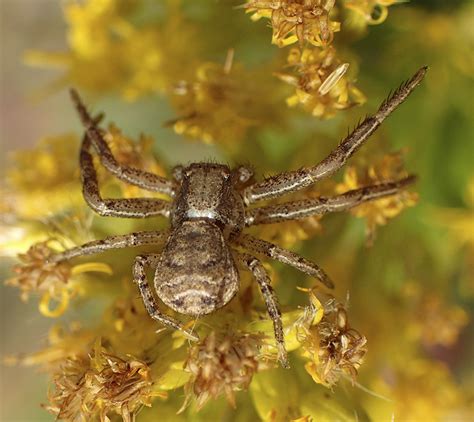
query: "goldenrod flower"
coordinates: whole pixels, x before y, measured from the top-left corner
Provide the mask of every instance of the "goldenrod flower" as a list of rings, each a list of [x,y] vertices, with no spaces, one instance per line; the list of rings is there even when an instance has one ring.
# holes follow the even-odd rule
[[[336,191],[339,193],[369,185],[402,179],[409,175],[404,168],[402,153],[393,153],[385,156],[376,164],[360,169],[353,167],[347,167],[344,177],[343,182],[336,186]],[[350,212],[357,217],[366,219],[366,230],[368,245],[373,243],[377,226],[387,224],[388,220],[393,218],[402,212],[405,208],[414,206],[417,203],[418,197],[417,193],[404,190],[396,194],[388,197],[364,203],[352,209]]]
[[[332,117],[339,111],[365,102],[365,98],[361,91],[353,85],[350,78],[346,74],[349,65],[338,60],[334,47],[328,47],[324,49],[305,49],[301,51],[295,48],[291,49],[287,59],[289,64],[295,71],[291,73],[276,73],[281,80],[295,87],[295,94],[287,99],[287,104],[291,107],[301,105],[315,117],[326,118]]]
[[[330,387],[337,383],[342,375],[349,375],[354,381],[367,349],[366,345],[367,339],[357,331],[349,326],[347,312],[344,306],[333,299],[329,299],[324,306],[324,315],[317,325],[305,327],[300,331],[300,340],[302,344],[303,356],[309,358],[309,362],[305,363],[305,368],[315,382]]]
[[[271,19],[271,23],[273,31],[272,42],[280,47],[292,44],[297,41],[302,45],[306,41],[316,46],[323,46],[332,42],[333,37],[333,33],[340,30],[340,23],[331,20],[330,15],[336,0],[292,0],[269,1],[249,0],[244,6],[248,12],[252,13],[252,20],[257,20],[263,17]]]

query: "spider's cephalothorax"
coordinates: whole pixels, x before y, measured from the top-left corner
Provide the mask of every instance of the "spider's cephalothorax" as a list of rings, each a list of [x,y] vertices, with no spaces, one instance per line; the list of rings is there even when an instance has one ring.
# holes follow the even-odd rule
[[[233,170],[222,164],[194,163],[184,168],[180,166],[174,169],[172,180],[138,169],[120,165],[114,157],[94,119],[90,116],[77,93],[72,91],[72,97],[86,130],[81,147],[80,162],[84,198],[92,209],[104,216],[141,218],[161,216],[170,218],[170,228],[165,231],[149,231],[109,237],[58,253],[50,261],[57,262],[110,249],[144,245],[163,245],[161,252],[141,255],[136,258],[133,273],[147,310],[151,317],[169,327],[180,330],[191,339],[197,340],[196,334],[184,328],[179,321],[161,312],[146,276],[145,267],[153,268],[156,295],[168,306],[180,314],[197,315],[209,314],[228,303],[239,289],[238,265],[251,272],[258,283],[274,327],[280,361],[284,367],[288,365],[279,306],[268,275],[256,254],[276,259],[318,279],[330,289],[334,284],[318,265],[286,249],[244,233],[245,228],[254,225],[299,219],[314,215],[346,210],[368,201],[395,194],[413,182],[414,176],[364,187],[333,196],[286,202],[274,205],[258,206],[259,201],[275,198],[303,189],[336,172],[364,143],[388,116],[401,104],[423,79],[427,68],[422,68],[385,101],[375,114],[366,118],[323,160],[316,165],[278,174],[259,182],[253,181],[253,172],[244,166]],[[147,190],[169,195],[169,200],[151,198],[107,199],[101,196],[92,157],[92,149],[97,153],[103,166],[119,179]]]

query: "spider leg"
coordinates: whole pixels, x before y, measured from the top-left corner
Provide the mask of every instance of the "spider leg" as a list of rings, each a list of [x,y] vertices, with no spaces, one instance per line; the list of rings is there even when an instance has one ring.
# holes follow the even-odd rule
[[[71,259],[80,256],[94,254],[103,252],[107,250],[114,249],[131,247],[149,245],[156,245],[164,242],[169,234],[167,231],[143,231],[141,232],[136,232],[124,235],[110,236],[103,239],[89,242],[77,247],[72,248],[57,254],[56,254],[49,259],[50,262],[58,262]]]
[[[140,255],[136,257],[133,269],[134,280],[138,285],[145,307],[150,316],[155,320],[170,328],[181,331],[187,338],[193,341],[198,341],[199,337],[190,331],[185,329],[180,322],[164,314],[158,309],[158,305],[154,297],[147,279],[145,268],[148,267],[156,268],[160,256],[156,254],[146,254],[144,255]]]
[[[247,234],[241,233],[238,238],[232,239],[233,243],[238,245],[254,253],[261,254],[291,266],[300,271],[310,276],[318,278],[321,282],[329,288],[334,288],[334,284],[326,273],[316,264],[306,259],[295,253],[280,247],[274,244]]]
[[[157,216],[163,216],[168,217],[170,212],[171,204],[168,202],[160,199],[148,198],[114,199],[103,199],[100,194],[96,171],[94,167],[92,156],[89,151],[90,145],[90,138],[85,134],[82,144],[80,154],[80,164],[84,198],[90,207],[100,215],[107,216],[130,218],[141,218]]]
[[[320,179],[328,177],[342,167],[349,158],[357,151],[382,123],[413,91],[421,82],[427,71],[427,67],[423,67],[409,80],[398,88],[393,94],[383,102],[375,114],[367,117],[324,159],[318,164],[308,168],[304,168],[294,171],[281,173],[249,186],[243,190],[243,197],[246,204],[250,204],[258,201],[281,196],[308,187]]]
[[[175,194],[175,186],[173,182],[167,179],[152,173],[142,170],[125,166],[121,166],[114,157],[109,147],[103,137],[101,132],[97,126],[97,122],[91,117],[77,91],[71,88],[70,92],[72,100],[76,108],[82,122],[86,130],[86,132],[99,156],[102,164],[107,170],[118,178],[130,184],[135,185],[147,190],[159,192],[172,196]]]
[[[299,219],[315,215],[322,215],[328,213],[342,211],[355,207],[365,202],[374,200],[396,194],[416,180],[415,176],[409,176],[398,181],[378,184],[352,190],[336,196],[295,201],[289,202],[246,210],[245,222],[247,226],[262,224],[266,224]]]
[[[265,301],[268,313],[273,323],[275,337],[277,344],[278,354],[278,358],[283,367],[289,368],[287,352],[285,346],[283,327],[281,317],[281,313],[277,297],[271,285],[271,281],[265,269],[259,260],[250,254],[234,251],[237,257],[244,266],[248,268],[258,283],[261,292]]]

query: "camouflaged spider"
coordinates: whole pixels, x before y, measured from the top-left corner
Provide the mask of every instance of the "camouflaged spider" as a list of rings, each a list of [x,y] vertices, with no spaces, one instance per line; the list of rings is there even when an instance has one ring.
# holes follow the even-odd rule
[[[101,216],[141,218],[157,216],[169,217],[170,230],[141,232],[109,237],[67,250],[53,256],[52,261],[58,262],[79,256],[101,252],[109,249],[135,246],[165,244],[161,254],[148,254],[137,256],[133,268],[134,279],[140,290],[146,309],[152,318],[169,327],[180,330],[193,340],[198,340],[196,335],[182,326],[179,322],[160,311],[145,274],[146,266],[155,269],[154,282],[157,296],[168,306],[180,314],[198,316],[212,313],[227,304],[239,290],[239,274],[235,263],[240,263],[250,271],[258,283],[273,324],[280,362],[284,367],[288,366],[280,311],[277,298],[271,286],[270,279],[260,261],[252,255],[235,249],[235,247],[278,260],[318,279],[331,289],[334,284],[319,266],[292,252],[242,232],[248,226],[299,219],[314,215],[346,210],[367,201],[395,194],[414,181],[414,176],[349,191],[339,195],[250,208],[249,206],[260,201],[278,197],[303,189],[332,174],[342,167],[350,156],[356,152],[392,111],[403,102],[422,80],[428,68],[424,67],[383,102],[376,113],[363,121],[323,160],[315,166],[278,174],[259,182],[253,182],[253,171],[243,166],[231,170],[226,164],[194,163],[186,167],[178,166],[173,170],[173,181],[139,169],[121,166],[113,156],[96,123],[90,116],[77,93],[72,89],[71,95],[86,131],[81,147],[80,160],[84,197],[89,206]],[[144,198],[122,199],[105,199],[101,196],[91,153],[92,148],[96,151],[103,166],[119,179],[147,190],[169,195],[170,200]]]

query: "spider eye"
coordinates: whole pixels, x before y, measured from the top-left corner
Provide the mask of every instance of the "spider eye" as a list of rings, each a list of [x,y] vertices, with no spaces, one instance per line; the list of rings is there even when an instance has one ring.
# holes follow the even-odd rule
[[[177,166],[175,166],[172,170],[172,174],[173,178],[177,181],[181,181],[183,177],[183,166],[179,165]]]
[[[250,168],[243,166],[239,166],[237,169],[238,174],[238,178],[239,182],[244,183],[248,181],[252,178],[253,174],[253,172]]]

